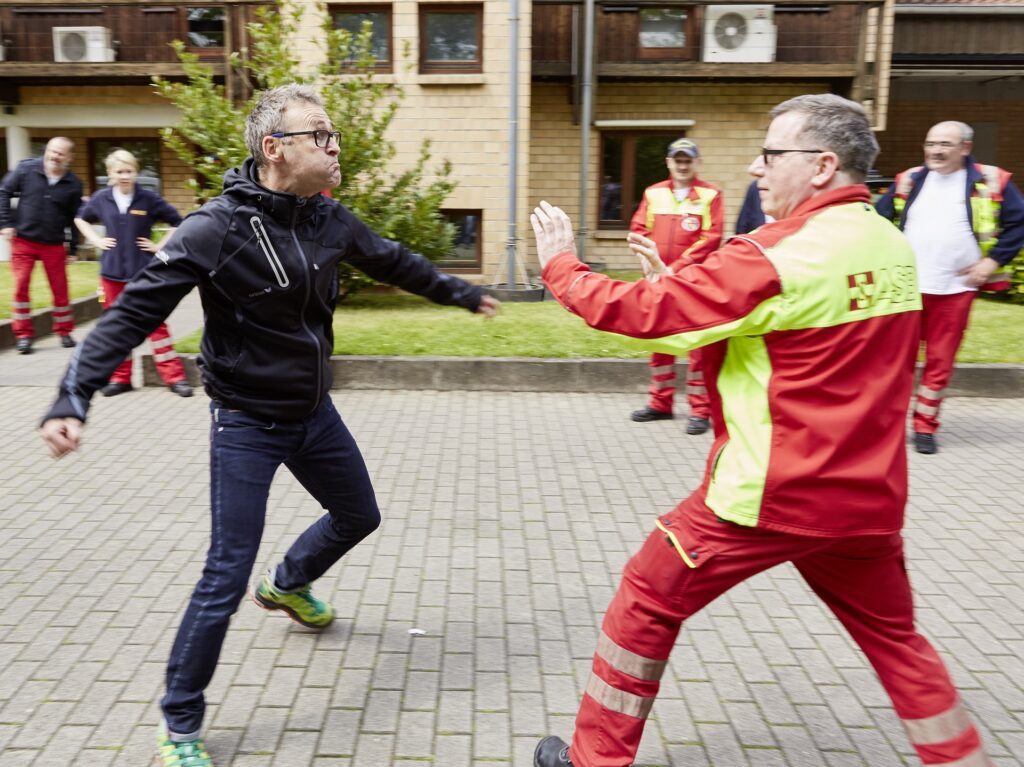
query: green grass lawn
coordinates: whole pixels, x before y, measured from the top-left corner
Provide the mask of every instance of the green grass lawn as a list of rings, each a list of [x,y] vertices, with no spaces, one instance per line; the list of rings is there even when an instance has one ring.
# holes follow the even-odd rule
[[[78,262],[67,265],[70,298],[73,300],[96,294],[99,283],[99,262]],[[47,308],[52,306],[52,295],[41,263],[37,262],[34,269],[30,286],[30,292],[33,309]],[[0,319],[10,319],[11,303],[14,283],[10,263],[2,263],[0,267]]]
[[[452,307],[439,307],[413,296],[358,294],[335,313],[335,353],[345,355],[412,355],[575,358],[613,357],[638,358],[647,356],[644,352],[629,347],[618,336],[593,330],[553,301],[538,303],[504,303],[497,317],[489,320]]]
[[[957,357],[958,362],[985,363],[1024,363],[1024,305],[1007,303],[995,300],[979,299],[973,303],[969,327]]]
[[[631,347],[617,336],[593,330],[552,300],[539,303],[503,303],[499,317],[488,320],[456,308],[438,306],[416,296],[362,292],[343,303],[335,313],[335,355],[591,358],[645,358],[647,353]],[[974,305],[970,328],[957,360],[963,362],[1024,363],[1024,306],[979,299]],[[199,333],[175,343],[180,351],[198,352]],[[638,272],[618,272],[611,275],[624,279],[636,279]]]

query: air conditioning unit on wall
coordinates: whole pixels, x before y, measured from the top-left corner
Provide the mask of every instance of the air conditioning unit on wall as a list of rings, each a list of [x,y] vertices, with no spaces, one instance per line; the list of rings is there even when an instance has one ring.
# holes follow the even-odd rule
[[[93,62],[111,62],[116,59],[111,43],[111,34],[108,28],[95,26],[87,27],[53,27],[54,61],[78,63]]]
[[[776,40],[776,28],[774,24],[774,5],[708,5],[704,11],[703,40],[703,62],[771,62],[775,60]]]

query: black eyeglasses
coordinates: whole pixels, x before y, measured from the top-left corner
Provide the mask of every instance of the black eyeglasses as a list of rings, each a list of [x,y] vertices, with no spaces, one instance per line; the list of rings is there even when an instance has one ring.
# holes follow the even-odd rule
[[[302,135],[312,135],[316,146],[320,148],[326,148],[329,144],[330,139],[334,139],[336,145],[340,146],[340,132],[336,131],[330,131],[322,129],[313,130],[290,132],[276,132],[268,135],[277,138]]]
[[[770,149],[762,147],[761,155],[765,166],[769,166],[771,162],[769,158],[777,157],[789,153],[823,153],[828,150],[819,150],[815,149],[811,150],[807,149]]]
[[[956,142],[956,143],[945,141],[925,141],[923,145],[925,149],[937,148],[944,149],[952,149],[961,145],[964,141]]]

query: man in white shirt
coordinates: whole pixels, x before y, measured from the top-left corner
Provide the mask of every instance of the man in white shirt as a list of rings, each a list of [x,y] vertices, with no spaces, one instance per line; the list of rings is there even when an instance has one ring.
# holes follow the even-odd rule
[[[925,364],[914,409],[914,436],[916,452],[933,455],[937,450],[938,413],[968,321],[971,305],[979,289],[1001,289],[1009,286],[1007,275],[996,274],[1024,248],[1024,198],[1011,180],[1011,173],[998,167],[976,163],[971,156],[973,133],[971,127],[961,122],[947,121],[932,126],[924,142],[925,164],[898,174],[889,190],[876,204],[878,212],[894,221],[906,234],[916,255],[920,289],[923,296],[922,340],[925,345]]]

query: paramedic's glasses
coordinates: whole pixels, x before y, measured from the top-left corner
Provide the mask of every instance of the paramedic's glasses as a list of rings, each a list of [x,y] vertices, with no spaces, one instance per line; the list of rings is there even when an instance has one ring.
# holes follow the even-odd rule
[[[827,150],[785,149],[768,149],[762,147],[761,155],[766,168],[772,164],[772,159],[790,153],[803,153],[814,154],[823,153]]]
[[[336,145],[340,146],[340,132],[336,131],[330,131],[322,129],[317,130],[313,130],[290,132],[277,132],[270,134],[270,137],[279,138],[292,136],[307,135],[313,136],[314,143],[319,148],[327,148],[332,137]]]

